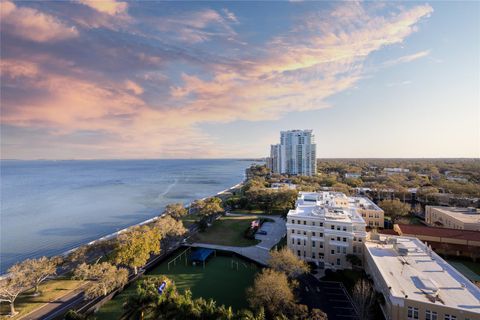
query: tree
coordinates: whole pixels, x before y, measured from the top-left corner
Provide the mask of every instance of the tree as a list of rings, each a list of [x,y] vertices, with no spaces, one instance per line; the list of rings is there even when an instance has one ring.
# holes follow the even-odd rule
[[[177,220],[184,216],[188,214],[188,211],[182,203],[171,203],[173,204],[169,204],[165,207],[164,214],[168,215]]]
[[[42,257],[37,259],[28,259],[18,264],[19,271],[23,273],[26,278],[31,282],[35,289],[34,294],[38,294],[39,285],[49,277],[56,274],[57,265],[54,260],[50,259],[46,257]]]
[[[353,302],[355,305],[358,312],[359,318],[367,320],[372,319],[372,309],[375,303],[376,297],[375,291],[371,283],[366,279],[363,278],[358,280],[354,286],[352,296]]]
[[[253,286],[247,290],[247,294],[250,305],[255,309],[264,308],[269,316],[270,317],[274,317],[284,313],[288,310],[288,304],[295,304],[295,298],[293,290],[296,286],[296,282],[290,282],[284,273],[270,269],[265,269],[260,273],[256,275]]]
[[[128,271],[124,268],[119,268],[107,262],[104,262],[99,264],[89,265],[83,263],[74,271],[74,277],[78,279],[91,281],[85,292],[86,298],[91,299],[107,295],[110,292],[117,288],[124,286],[128,280]]]
[[[168,236],[179,236],[184,234],[188,231],[184,227],[182,222],[177,220],[170,216],[166,216],[159,219],[154,223],[152,227],[154,232],[158,235],[160,240]]]
[[[384,200],[379,203],[379,205],[384,211],[386,215],[391,217],[393,223],[395,223],[398,218],[403,217],[408,215],[410,210],[410,206],[408,204],[404,203],[397,199],[393,199],[395,200]]]
[[[347,254],[346,256],[346,260],[352,264],[352,266],[361,266],[361,260],[357,255],[353,254]]]
[[[136,275],[138,272],[138,268],[146,264],[151,254],[156,254],[160,253],[160,235],[148,226],[133,227],[132,230],[126,232],[119,235],[117,239],[117,246],[115,252],[115,260],[117,264],[123,264],[133,269]]]
[[[128,313],[137,318],[143,320],[146,313],[152,312],[160,302],[159,298],[161,297],[158,292],[158,289],[164,280],[167,284],[167,290],[170,290],[168,281],[164,278],[160,279],[156,277],[149,277],[137,282],[137,284],[134,295],[130,295],[124,307]]]
[[[277,271],[285,273],[289,278],[294,278],[300,275],[309,271],[309,267],[307,263],[296,256],[291,250],[286,247],[279,250],[272,251],[270,259],[268,261],[268,265],[273,269]]]
[[[8,269],[8,276],[0,279],[0,302],[6,302],[10,304],[10,315],[12,316],[16,314],[14,303],[18,296],[22,293],[28,290],[32,287],[31,279],[28,279],[25,275],[21,267],[17,264]]]

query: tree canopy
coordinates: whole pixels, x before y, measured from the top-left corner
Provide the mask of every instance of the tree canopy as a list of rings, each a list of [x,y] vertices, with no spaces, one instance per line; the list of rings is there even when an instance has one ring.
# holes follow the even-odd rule
[[[124,268],[119,268],[107,262],[97,264],[89,265],[85,263],[81,264],[74,272],[74,277],[78,279],[90,281],[89,285],[85,291],[85,298],[91,299],[107,295],[110,292],[126,284],[128,280],[128,271]]]
[[[289,278],[294,278],[300,275],[309,271],[309,267],[307,263],[296,256],[291,250],[285,247],[283,249],[277,250],[272,251],[270,255],[271,256],[268,262],[269,267],[277,271],[285,273]]]

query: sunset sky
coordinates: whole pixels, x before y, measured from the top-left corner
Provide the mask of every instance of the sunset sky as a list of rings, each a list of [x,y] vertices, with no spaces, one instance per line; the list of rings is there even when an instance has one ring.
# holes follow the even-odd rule
[[[313,129],[317,137],[317,157],[480,157],[480,31],[479,2],[240,2],[166,2],[138,1],[134,2],[80,0],[48,2],[1,1],[1,155],[3,159],[215,158],[267,156],[272,143],[278,143],[280,129]]]

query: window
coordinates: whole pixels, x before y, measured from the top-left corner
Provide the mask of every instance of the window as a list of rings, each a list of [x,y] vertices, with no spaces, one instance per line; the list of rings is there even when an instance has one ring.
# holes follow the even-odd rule
[[[332,255],[335,254],[335,250],[331,250],[331,253]]]
[[[342,239],[344,243],[345,241],[346,243],[347,239],[345,237]]]
[[[437,320],[437,312],[429,310],[426,310],[425,319],[428,320]]]
[[[334,230],[335,228],[334,224],[333,226],[332,224],[331,229]]]
[[[297,234],[300,234],[301,233],[300,230],[297,230]]]
[[[315,241],[312,241],[312,247],[315,247],[316,245]]]
[[[346,255],[346,247],[343,247],[342,251],[344,255],[345,253]]]
[[[343,228],[343,231],[347,231],[347,229],[345,225]]]
[[[315,253],[312,253],[312,259],[315,259],[316,258]]]
[[[297,245],[300,245],[301,244],[301,240],[299,239],[297,239]]]
[[[298,221],[297,219],[297,224],[301,224],[299,219]]]
[[[340,226],[337,226],[337,230],[340,231]]]
[[[418,308],[414,307],[408,307],[407,316],[408,319],[419,319]]]
[[[340,241],[340,237],[337,237],[337,241]]]
[[[445,314],[444,320],[456,320],[457,318],[457,317],[453,315]]]
[[[295,239],[293,237],[292,239],[292,244],[294,244],[295,243]]]
[[[317,234],[314,232],[312,232],[312,236],[315,236]]]
[[[300,258],[301,255],[301,251],[299,250],[297,250],[297,254]]]
[[[323,237],[323,233],[320,233],[319,236],[322,237]]]
[[[293,224],[295,224],[295,220],[292,219],[291,222]]]
[[[359,237],[358,242],[362,242],[362,239],[360,238]]]
[[[290,233],[294,234],[295,232],[296,231],[292,229],[291,231],[293,231]]]
[[[312,226],[315,226],[315,222],[312,222]]]
[[[324,243],[320,242],[319,247],[322,248],[323,248],[323,244]]]
[[[303,256],[306,257],[306,251],[303,251]]]
[[[303,234],[306,235],[306,231],[303,231]]]
[[[306,225],[306,221],[303,221],[303,224]]]
[[[323,222],[321,222],[319,223],[320,227],[323,227]]]
[[[306,240],[304,238],[304,245],[306,245]]]
[[[338,266],[339,264],[340,266],[340,259],[338,257],[336,262]]]

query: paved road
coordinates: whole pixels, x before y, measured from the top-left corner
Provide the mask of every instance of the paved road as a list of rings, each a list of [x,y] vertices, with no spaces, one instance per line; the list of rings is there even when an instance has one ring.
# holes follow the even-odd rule
[[[238,254],[263,265],[267,265],[268,260],[270,257],[270,249],[274,247],[286,234],[286,228],[285,221],[282,217],[276,216],[264,216],[260,215],[259,217],[267,218],[276,221],[274,222],[265,222],[260,229],[267,231],[267,235],[256,235],[255,238],[261,241],[260,243],[255,246],[245,247],[240,247],[219,245],[202,243],[194,243],[189,245],[193,247],[199,247],[233,252]],[[243,215],[229,213],[227,216],[241,216]]]
[[[41,319],[48,320],[53,319],[61,314],[78,305],[84,302],[84,295],[83,291],[84,285],[71,292],[53,301],[46,304],[42,307],[37,309],[19,319],[28,320]]]

